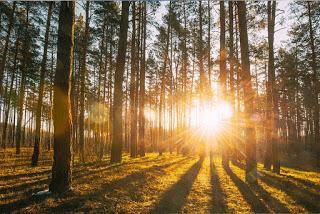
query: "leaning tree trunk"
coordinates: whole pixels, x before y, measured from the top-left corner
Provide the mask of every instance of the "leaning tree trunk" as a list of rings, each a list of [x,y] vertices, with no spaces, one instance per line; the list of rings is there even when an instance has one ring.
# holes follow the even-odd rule
[[[47,54],[49,34],[50,28],[51,18],[52,12],[53,2],[49,2],[47,19],[45,37],[44,45],[43,56],[41,64],[40,75],[39,96],[37,105],[36,116],[36,120],[35,141],[33,153],[31,163],[32,166],[36,166],[38,165],[38,161],[40,150],[40,146],[41,138],[40,140],[41,129],[41,125],[42,105],[43,100],[44,84],[47,61]]]
[[[58,40],[57,45],[57,64],[54,82],[54,107],[53,111],[54,131],[54,159],[52,169],[52,179],[49,188],[51,192],[59,192],[59,193],[67,191],[71,188],[72,173],[71,164],[71,140],[72,124],[70,102],[71,76],[72,70],[73,51],[74,41],[74,28],[75,8],[75,4],[74,0],[69,2],[61,2],[59,14]]]
[[[246,3],[243,1],[238,1],[238,10],[239,26],[240,36],[241,58],[241,77],[241,81],[245,96],[244,101],[244,105],[245,121],[246,125],[245,130],[246,169],[246,182],[251,183],[257,183],[257,174],[256,151],[256,135],[254,123],[252,120],[254,112],[253,105],[254,92],[252,88],[250,69],[249,53],[248,36],[247,30],[246,7]]]
[[[113,104],[114,102],[113,115],[112,128],[113,132],[111,154],[111,163],[121,162],[122,156],[122,140],[123,142],[122,135],[122,100],[123,96],[122,85],[124,76],[125,64],[127,41],[128,23],[129,2],[127,1],[123,1],[122,4],[121,20],[120,25],[119,40],[118,53],[116,62],[115,79],[114,91],[114,95]]]

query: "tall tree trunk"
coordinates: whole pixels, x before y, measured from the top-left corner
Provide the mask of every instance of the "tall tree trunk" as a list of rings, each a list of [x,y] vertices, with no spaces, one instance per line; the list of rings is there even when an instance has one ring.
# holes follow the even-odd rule
[[[127,43],[128,21],[129,5],[129,1],[123,1],[122,4],[121,19],[120,23],[119,42],[117,59],[116,64],[115,76],[114,97],[113,101],[114,103],[112,127],[113,131],[111,155],[111,163],[121,162],[122,156],[122,140],[123,142],[122,135],[123,135],[122,130],[122,103],[123,93],[122,88],[123,78],[125,67],[125,63]]]
[[[19,96],[19,106],[17,122],[16,137],[16,154],[20,154],[21,141],[22,135],[22,128],[23,114],[23,110],[25,94],[26,75],[27,69],[27,57],[29,49],[29,36],[28,32],[29,18],[29,3],[27,3],[26,6],[26,14],[24,42],[23,43],[23,52],[22,67],[20,83]]]
[[[220,93],[220,98],[221,100],[225,100],[227,95],[226,93],[227,89],[227,84],[226,86],[227,81],[226,60],[226,45],[225,30],[226,32],[225,25],[225,8],[224,1],[220,1],[220,51],[219,55],[220,59],[219,63],[220,71],[219,79],[220,85],[220,89],[219,87]],[[221,145],[222,153],[222,163],[224,166],[228,165],[229,160],[228,159],[228,153],[229,147],[228,143]]]
[[[140,97],[139,104],[139,152],[140,156],[145,156],[145,116],[144,112],[145,98],[145,73],[146,61],[145,57],[146,53],[146,36],[147,17],[146,19],[147,13],[147,6],[146,2],[143,2],[143,21],[142,42],[142,54],[140,76],[140,88],[139,99]]]
[[[234,20],[234,15],[233,11],[234,9],[233,5],[234,3],[233,1],[229,1],[228,3],[229,15],[229,53],[230,73],[230,95],[229,97],[233,114],[235,114],[235,88],[234,69],[235,64],[234,51],[234,25],[233,18]],[[230,136],[231,143],[232,149],[232,160],[236,162],[236,153],[237,153],[235,144],[236,140],[234,136]],[[233,115],[231,123],[231,128],[233,129],[237,127],[235,125],[236,119],[235,115]]]
[[[161,156],[164,151],[164,126],[163,128],[164,120],[164,111],[162,110],[166,109],[163,107],[165,102],[165,91],[166,75],[168,60],[169,50],[170,38],[171,20],[171,16],[172,4],[170,0],[169,7],[169,20],[167,24],[167,27],[166,44],[163,56],[164,56],[164,61],[161,75],[160,79],[161,79],[160,93],[159,108],[159,115],[158,138],[158,144],[159,156],[160,154]]]
[[[278,92],[275,81],[274,55],[274,49],[273,45],[274,41],[274,33],[276,13],[276,1],[272,1],[272,6],[270,0],[268,3],[268,7],[270,11],[270,17],[268,17],[268,22],[270,18],[270,29],[268,24],[269,55],[268,66],[269,69],[268,72],[270,71],[270,84],[272,95],[272,116],[271,120],[272,136],[271,135],[272,143],[272,156],[273,168],[273,172],[280,174],[280,163],[278,147],[278,120],[279,115],[278,104]]]
[[[106,24],[105,13],[104,11],[103,17],[102,32],[101,45],[100,50],[99,69],[99,75],[98,94],[98,105],[99,103],[98,116],[99,119],[98,124],[98,135],[99,139],[98,144],[99,145],[97,155],[99,160],[102,160],[104,152],[104,148],[103,131],[104,131],[103,126],[105,122],[105,118],[101,118],[101,115],[105,115],[100,111],[102,110],[103,111],[102,105],[103,107],[105,100],[105,82],[106,78],[102,79],[105,72],[103,62],[103,54],[105,50],[104,41],[105,43],[105,32]],[[103,101],[101,98],[101,83],[103,80]]]
[[[72,121],[71,117],[70,96],[71,85],[72,67],[73,56],[74,38],[75,1],[71,1],[69,2],[61,2],[59,14],[58,40],[57,45],[57,64],[54,82],[54,107],[53,111],[54,131],[54,157],[52,169],[52,179],[49,188],[50,192],[63,192],[67,191],[71,188],[72,178],[71,155],[72,155],[71,144]]]
[[[247,30],[246,7],[246,2],[242,1],[238,1],[238,12],[239,26],[240,36],[241,58],[241,81],[245,96],[244,103],[244,109],[246,126],[245,131],[246,169],[246,182],[251,183],[257,183],[257,174],[256,151],[256,135],[254,123],[252,120],[254,112],[253,106],[254,92],[252,88],[250,69],[249,52],[248,35]]]
[[[47,55],[49,35],[50,27],[52,12],[53,3],[52,1],[48,3],[48,11],[46,27],[45,37],[43,54],[42,63],[41,61],[40,75],[39,96],[37,105],[36,116],[36,120],[35,141],[33,153],[31,163],[32,166],[36,166],[38,165],[38,161],[40,150],[40,146],[41,138],[40,140],[41,126],[42,107],[44,88],[44,84],[45,76],[47,61]]]
[[[205,99],[205,91],[206,87],[205,80],[206,80],[203,66],[203,30],[202,9],[203,11],[202,5],[202,1],[199,1],[199,24],[198,47],[197,51],[198,55],[198,62],[200,78],[200,99],[201,107],[204,103]]]
[[[207,59],[208,73],[208,77],[210,93],[211,95],[211,80],[212,82],[211,77],[211,11],[210,0],[208,0],[208,50]]]
[[[85,143],[84,134],[85,130],[84,126],[85,120],[84,121],[85,103],[85,91],[86,83],[85,85],[86,75],[87,71],[86,70],[87,47],[88,46],[89,26],[89,11],[90,1],[87,1],[86,4],[86,10],[85,8],[86,13],[86,17],[85,30],[83,46],[82,51],[81,66],[81,70],[80,77],[81,75],[80,85],[81,83],[80,92],[80,105],[79,126],[79,137],[80,155],[80,159],[83,163],[85,160]]]
[[[13,66],[13,70],[11,75],[10,86],[8,97],[6,101],[7,105],[5,112],[4,124],[2,132],[2,147],[4,148],[6,147],[6,143],[7,131],[9,115],[10,111],[11,103],[11,98],[13,90],[13,87],[14,81],[16,77],[15,72],[17,64],[17,59],[19,48],[18,49],[19,38],[16,38],[15,47],[14,59]]]
[[[6,61],[8,50],[9,45],[10,41],[10,37],[14,22],[14,16],[16,5],[16,1],[15,1],[11,4],[13,4],[11,11],[10,17],[8,17],[8,26],[7,33],[5,41],[5,44],[2,55],[0,67],[0,95],[2,92],[2,83],[4,75],[5,65],[6,65]]]
[[[264,167],[269,170],[271,170],[272,162],[272,147],[273,141],[274,119],[274,111],[273,107],[274,105],[273,95],[274,83],[275,76],[274,71],[274,52],[273,48],[274,36],[274,21],[273,12],[273,8],[272,6],[273,2],[269,1],[268,1],[267,5],[268,13],[268,56],[269,54],[268,61],[268,70],[267,93],[267,107],[266,105],[267,111],[267,125],[266,136],[267,140],[266,144],[266,151],[264,163]]]
[[[319,112],[318,93],[318,87],[319,85],[317,71],[315,43],[313,27],[312,22],[311,8],[310,1],[307,1],[308,13],[309,27],[310,41],[310,45],[312,54],[312,58],[311,65],[313,71],[314,91],[314,136],[315,142],[316,144],[320,143],[319,124]],[[320,146],[319,146],[317,158],[317,166],[320,166]]]
[[[133,158],[137,157],[137,108],[136,102],[137,104],[136,89],[137,85],[136,84],[136,75],[137,71],[136,60],[136,29],[136,21],[135,6],[135,2],[132,2],[132,29],[131,50],[131,64],[130,85],[130,117],[131,121],[130,126],[131,127],[130,132],[131,139],[130,144],[131,148],[130,153]]]

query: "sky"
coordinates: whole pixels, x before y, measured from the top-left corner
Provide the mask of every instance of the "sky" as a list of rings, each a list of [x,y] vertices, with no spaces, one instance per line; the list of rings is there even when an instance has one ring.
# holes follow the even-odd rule
[[[289,39],[288,32],[292,23],[292,20],[290,16],[289,7],[290,0],[281,0],[277,1],[277,9],[278,9],[277,13],[279,16],[275,17],[279,20],[280,18],[284,18],[284,22],[283,25],[276,25],[275,30],[275,47],[277,48],[284,44],[284,40],[285,41]],[[161,24],[163,15],[167,12],[166,5],[170,2],[166,0],[163,1],[161,0],[161,5],[155,15],[155,19],[157,20],[157,23]],[[76,5],[76,14],[78,17],[81,13],[84,17],[85,15],[84,9],[79,5],[83,3],[78,2]],[[216,13],[212,9],[212,17],[216,20],[218,18]],[[216,5],[216,10],[219,10],[218,5]],[[285,12],[283,13],[279,14],[281,10]],[[212,2],[217,2],[216,0],[212,0]],[[265,34],[267,37],[267,33],[265,30]]]

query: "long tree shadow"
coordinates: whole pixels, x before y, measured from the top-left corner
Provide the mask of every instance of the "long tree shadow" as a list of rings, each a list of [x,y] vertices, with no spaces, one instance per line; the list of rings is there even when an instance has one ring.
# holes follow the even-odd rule
[[[142,163],[153,162],[155,163],[161,161],[161,159],[155,159],[153,160],[137,161],[121,163],[114,164],[110,164],[109,161],[97,162],[81,164],[76,165],[74,170],[73,171],[73,177],[77,179],[85,177],[89,175],[93,175],[104,171],[111,170],[117,167],[122,166],[138,163]],[[2,176],[1,178],[8,179],[12,180],[22,178],[29,177],[29,174],[31,177],[36,176],[45,176],[43,177],[37,178],[37,180],[32,182],[27,182],[22,184],[7,186],[9,187],[4,187],[0,189],[0,194],[6,194],[12,192],[18,192],[27,189],[31,186],[37,186],[50,183],[49,182],[49,178],[51,170],[44,170],[46,171],[19,174],[15,176],[13,175],[6,176]],[[89,170],[89,167],[94,167],[94,170]]]
[[[201,168],[204,159],[200,158],[198,162],[197,162],[186,172],[181,177],[172,187],[163,194],[160,200],[154,207],[150,212],[151,213],[179,213],[185,204],[193,184]]]
[[[320,200],[320,194],[317,194],[309,191],[300,186],[298,186],[292,182],[285,178],[274,176],[268,173],[263,172],[259,172],[261,173],[260,179],[267,184],[287,193],[291,198],[295,200],[295,202],[299,204],[304,207],[307,211],[314,213],[316,213],[320,211],[320,206],[319,202]]]
[[[315,190],[320,193],[320,185],[317,185],[316,183],[306,180],[299,178],[289,175],[282,175],[284,176],[295,181],[304,185],[310,188]]]
[[[218,175],[214,161],[210,159],[210,174],[212,190],[213,200],[213,204],[212,208],[214,213],[227,213],[226,198],[226,196],[221,187],[220,179]]]
[[[250,188],[249,185],[244,182],[231,170],[229,166],[224,166],[224,169],[231,179],[237,186],[244,198],[249,204],[251,207],[253,212],[258,213],[269,213],[269,211],[265,204],[258,198]]]
[[[31,204],[36,204],[40,203],[43,199],[47,197],[48,196],[36,196],[32,195],[32,193],[43,190],[48,186],[44,184],[49,184],[49,178],[47,177],[46,179],[40,180],[33,182],[25,184],[22,184],[17,186],[7,187],[0,190],[0,193],[18,192],[22,190],[27,190],[27,192],[23,195],[28,195],[19,200],[17,200],[13,202],[1,205],[0,206],[0,213],[5,212],[12,212],[26,207],[30,205]],[[159,169],[163,168],[168,167],[171,165],[178,164],[188,160],[187,158],[183,158],[176,161],[170,162],[163,165],[154,165],[144,170],[153,169]],[[87,174],[88,173],[84,173],[80,174],[74,174],[73,176],[76,181],[80,179],[83,179]],[[113,164],[106,168],[105,167],[103,171],[108,171],[112,169],[120,166],[125,164]],[[7,200],[13,197],[14,196],[10,196],[6,197],[2,197],[3,200]],[[100,171],[99,169],[99,171],[94,173],[90,173],[90,174],[94,174],[102,171]],[[32,185],[32,189],[28,190],[28,189]],[[154,163],[157,163],[156,159]],[[136,172],[137,175],[140,172]],[[88,180],[85,181],[88,182]],[[64,205],[66,204],[61,204]]]
[[[268,207],[274,211],[276,213],[289,213],[291,212],[289,208],[284,204],[276,198],[274,197],[262,187],[258,184],[255,184],[250,186],[252,190],[256,192],[268,205]]]
[[[271,194],[258,184],[253,184],[248,187],[252,188],[250,189],[259,195],[269,206],[270,209],[277,213],[287,213],[291,212],[288,207],[279,200],[271,195]],[[243,170],[245,170],[245,165],[242,163],[236,162],[232,164]]]
[[[162,165],[154,165],[150,167],[132,173],[122,178],[105,183],[97,190],[91,191],[89,193],[75,197],[72,199],[59,204],[57,207],[50,208],[46,211],[51,212],[66,212],[89,211],[83,207],[84,203],[89,200],[93,200],[96,202],[103,199],[102,203],[104,207],[103,212],[108,213],[124,213],[117,206],[117,202],[121,196],[119,192],[125,191],[130,193],[129,196],[131,200],[138,202],[142,202],[143,199],[139,197],[139,191],[141,191],[148,181],[152,182],[152,181],[160,176],[165,174],[164,169],[172,166],[182,164],[190,159],[185,158],[177,161],[170,162]],[[113,201],[112,194],[116,194],[116,201]],[[104,198],[100,199],[102,195]]]

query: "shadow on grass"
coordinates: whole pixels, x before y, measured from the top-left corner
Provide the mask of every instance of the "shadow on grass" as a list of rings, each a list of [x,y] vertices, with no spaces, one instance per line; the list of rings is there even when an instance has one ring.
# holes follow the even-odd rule
[[[229,166],[224,166],[224,169],[231,179],[237,186],[244,198],[249,204],[251,207],[253,212],[258,213],[269,213],[269,211],[265,204],[258,198],[250,188],[250,186],[244,182],[231,170]]]
[[[16,211],[20,209],[28,206],[35,203],[40,203],[44,197],[40,196],[29,196],[34,193],[46,189],[49,183],[49,177],[33,182],[25,183],[18,185],[6,187],[0,189],[0,194],[6,194],[12,192],[16,193],[14,195],[6,196],[2,197],[2,200],[7,201],[5,200],[10,200],[16,197],[17,198],[24,197],[22,199],[12,202],[6,204],[0,205],[0,213],[5,212],[9,212]],[[114,168],[119,167],[123,165],[129,164],[133,164],[135,161],[131,162],[133,163],[128,162],[121,164],[111,164],[107,163],[103,164],[97,164],[101,167],[105,167],[101,170],[97,170],[93,172],[88,172],[83,168],[74,171],[73,178],[76,181],[74,182],[84,179],[84,182],[90,182],[85,178],[88,174],[93,175],[99,173],[103,171],[108,171]],[[184,158],[177,161],[171,162],[161,166],[152,166],[156,168],[159,167],[166,167],[172,164],[181,163],[179,162],[187,161],[187,158]],[[163,159],[154,159],[153,161],[156,163]],[[143,163],[143,161],[138,161],[136,162]],[[153,160],[145,160],[150,162]],[[25,191],[26,191],[22,193],[19,191]],[[89,164],[93,167],[94,165]],[[107,165],[107,167],[103,166]]]
[[[160,176],[165,174],[164,169],[174,165],[182,164],[190,159],[184,158],[179,160],[171,162],[161,165],[155,165],[136,172],[134,172],[122,178],[115,180],[102,184],[100,188],[93,190],[88,193],[74,197],[61,203],[57,206],[46,210],[48,212],[82,212],[90,211],[92,209],[88,208],[82,206],[89,201],[102,204],[103,207],[102,210],[95,210],[96,212],[113,213],[123,213],[117,204],[125,197],[125,200],[129,199],[136,202],[143,202],[143,199],[139,193],[139,191],[143,191],[144,187],[148,182],[152,182]],[[124,192],[130,193],[125,196],[121,195]]]
[[[163,194],[160,200],[154,207],[150,212],[151,213],[179,213],[185,204],[193,184],[201,168],[203,162],[203,158],[201,158],[201,159],[189,168],[173,186]]]
[[[135,161],[116,164],[110,164],[109,161],[95,162],[80,164],[75,165],[73,172],[73,177],[77,179],[77,178],[81,178],[87,176],[92,175],[108,170],[110,170],[116,167],[134,164],[137,163],[142,163],[153,162],[155,163],[160,161],[163,159],[154,159],[150,160],[146,159],[145,161]],[[18,192],[22,190],[28,189],[28,187],[41,185],[50,183],[49,182],[49,177],[51,173],[51,170],[44,170],[46,171],[37,172],[33,172],[14,175],[9,175],[0,177],[0,180],[12,180],[24,178],[31,178],[31,180],[33,176],[45,176],[40,178],[36,178],[37,180],[33,182],[29,182],[21,184],[16,185],[12,185],[8,187],[1,188],[0,190],[0,194],[5,194],[11,192]],[[89,170],[90,168],[88,167],[94,167],[94,170]]]
[[[10,213],[26,207],[32,204],[36,204],[40,203],[48,197],[48,195],[43,195],[45,196],[30,196],[26,198],[21,199],[11,203],[0,205],[0,213]]]
[[[261,172],[260,180],[266,183],[271,186],[285,192],[288,195],[297,203],[304,207],[308,212],[317,213],[320,211],[320,194],[317,194],[309,191],[300,186],[298,186],[284,177],[285,178],[283,178],[269,174],[270,173]]]
[[[226,196],[221,187],[220,179],[218,175],[214,161],[210,159],[210,171],[212,191],[213,199],[212,204],[213,204],[212,208],[213,213],[227,213],[227,209],[226,202],[225,200]]]
[[[251,190],[258,194],[264,201],[267,205],[268,203],[269,208],[273,210],[273,212],[280,213],[289,213],[290,211],[288,207],[279,200],[278,199],[274,197],[268,192],[258,184],[253,184],[247,187],[251,188]],[[245,166],[243,163],[235,162],[237,163],[233,163],[233,164],[241,169],[245,170]],[[247,185],[246,183],[245,185]]]
[[[290,175],[284,175],[286,174],[282,175],[297,182],[310,188],[315,190],[320,193],[320,185],[318,185],[315,183],[310,181],[295,177]]]

